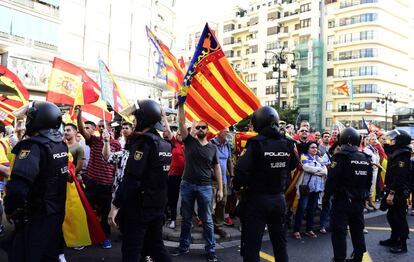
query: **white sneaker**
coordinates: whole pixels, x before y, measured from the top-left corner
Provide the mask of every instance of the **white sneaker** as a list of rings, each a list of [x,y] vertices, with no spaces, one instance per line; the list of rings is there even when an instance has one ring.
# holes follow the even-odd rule
[[[65,255],[64,254],[60,254],[59,257],[59,262],[66,262]]]
[[[172,220],[169,225],[168,227],[171,229],[175,229],[176,227],[176,222],[173,220]]]

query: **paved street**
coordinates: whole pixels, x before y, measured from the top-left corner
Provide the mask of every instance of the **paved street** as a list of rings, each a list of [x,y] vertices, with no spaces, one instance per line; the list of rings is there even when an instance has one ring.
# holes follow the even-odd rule
[[[381,216],[365,220],[370,233],[366,235],[367,246],[370,256],[366,256],[364,261],[387,262],[410,262],[414,260],[414,240],[409,240],[409,253],[402,255],[394,255],[389,253],[386,248],[382,247],[377,244],[380,239],[388,238],[389,231],[385,216]],[[301,262],[305,261],[309,262],[314,261],[328,261],[332,256],[332,251],[329,234],[327,235],[318,235],[317,239],[304,238],[300,241],[293,240],[289,235],[288,242],[290,261],[294,261]],[[120,261],[120,242],[115,240],[113,243],[113,248],[109,250],[104,250],[99,247],[88,247],[81,251],[77,251],[70,249],[65,250],[68,261],[84,262],[111,261]],[[217,251],[220,261],[230,261],[234,262],[242,260],[238,252],[238,246],[228,248]],[[174,258],[173,261],[205,261],[203,250],[194,250],[189,254],[178,258]],[[272,261],[272,256],[271,246],[269,241],[264,241],[262,249],[262,261]],[[411,232],[414,233],[414,217],[408,216]],[[4,252],[0,250],[0,261],[6,261],[6,256]],[[351,248],[348,253],[351,253]]]

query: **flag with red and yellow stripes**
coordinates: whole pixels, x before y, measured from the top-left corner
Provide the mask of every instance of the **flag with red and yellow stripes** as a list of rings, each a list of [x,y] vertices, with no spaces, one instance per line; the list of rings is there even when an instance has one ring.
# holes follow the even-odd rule
[[[185,108],[188,120],[204,120],[209,124],[209,128],[211,132],[215,133],[238,122],[252,113],[261,106],[259,100],[255,95],[238,75],[228,62],[222,49],[211,29],[206,24],[198,44],[194,55],[190,63],[178,96],[179,103],[185,103]]]
[[[2,122],[6,125],[11,125],[15,117],[12,112],[19,108],[28,103],[29,97],[29,93],[20,80],[15,74],[5,67],[0,65],[0,122]]]
[[[55,57],[53,63],[51,74],[49,78],[49,82],[48,91],[46,96],[46,100],[55,104],[78,105],[90,104],[96,102],[99,98],[100,88],[94,80],[89,77],[83,69],[64,60]]]
[[[174,92],[178,92],[180,90],[181,86],[184,76],[183,68],[182,67],[176,58],[171,52],[169,48],[158,38],[154,35],[150,29],[146,26],[147,35],[149,39],[155,47],[160,57],[158,64],[158,72],[164,72],[161,75],[162,79],[166,78],[166,85],[167,89]],[[160,73],[157,73],[158,76]]]

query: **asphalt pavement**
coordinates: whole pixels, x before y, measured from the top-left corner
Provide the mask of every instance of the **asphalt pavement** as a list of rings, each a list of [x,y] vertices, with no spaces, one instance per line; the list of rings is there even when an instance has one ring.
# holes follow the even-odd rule
[[[395,255],[388,252],[386,248],[378,245],[378,241],[389,237],[390,231],[384,214],[376,217],[366,219],[366,225],[370,232],[365,235],[367,244],[368,254],[365,256],[364,261],[387,262],[410,262],[414,261],[414,239],[409,239],[408,244],[409,251],[407,254]],[[288,251],[291,262],[309,262],[330,261],[333,255],[329,233],[325,235],[318,234],[317,239],[312,239],[305,237],[301,240],[295,240],[289,234],[288,239]],[[121,261],[121,254],[120,250],[121,242],[117,240],[118,236],[114,233],[113,249],[105,250],[97,246],[91,247],[86,247],[84,250],[78,251],[71,249],[66,249],[65,252],[67,261],[72,262]],[[234,262],[243,261],[239,254],[238,242],[233,242],[232,247],[217,249],[217,255],[220,261],[229,261]],[[203,249],[192,250],[187,254],[180,257],[173,258],[173,262],[188,261],[206,261]],[[274,261],[272,256],[273,254],[270,242],[266,240],[263,242],[261,256],[263,261]],[[414,216],[408,216],[408,219],[412,236],[414,232]],[[7,255],[2,251],[0,251],[0,261],[7,261]],[[348,253],[352,253],[352,246],[348,238]],[[172,250],[171,246],[168,250]]]

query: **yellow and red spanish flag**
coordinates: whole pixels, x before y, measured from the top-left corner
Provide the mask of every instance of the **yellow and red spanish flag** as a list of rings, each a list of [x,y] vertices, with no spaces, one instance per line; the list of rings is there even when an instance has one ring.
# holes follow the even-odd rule
[[[206,24],[187,72],[184,78],[183,84],[178,96],[178,101],[185,104],[185,111],[189,120],[204,120],[209,124],[209,128],[211,132],[215,133],[238,122],[252,113],[261,106],[260,101],[233,69],[227,60],[223,51],[214,34]]]
[[[149,39],[153,44],[159,56],[158,64],[157,77],[161,78],[166,80],[166,85],[167,89],[174,92],[178,92],[180,90],[184,75],[182,64],[182,62],[179,63],[175,56],[171,52],[167,46],[158,38],[154,35],[150,29],[146,26],[147,35]]]
[[[6,125],[11,125],[15,118],[12,112],[19,108],[28,103],[29,98],[29,94],[27,90],[17,76],[5,67],[0,65],[0,122],[2,122]]]
[[[51,72],[46,100],[55,104],[78,105],[90,104],[96,102],[99,98],[100,89],[96,82],[88,76],[84,70],[64,60],[55,57],[53,63],[52,71]]]
[[[74,183],[67,183],[66,205],[65,212],[65,217],[62,229],[63,231],[65,242],[68,247],[88,246],[101,243],[106,237],[100,224],[79,183],[75,174],[75,168],[72,162],[69,160],[68,166]]]

